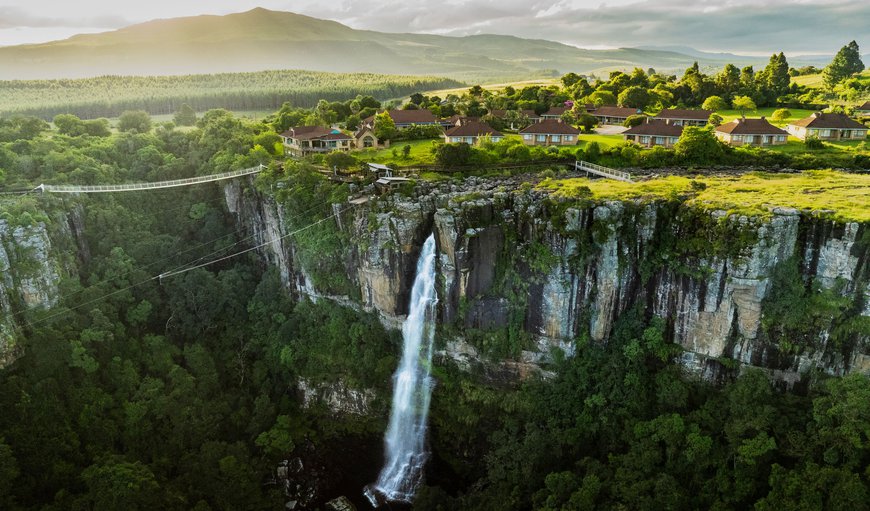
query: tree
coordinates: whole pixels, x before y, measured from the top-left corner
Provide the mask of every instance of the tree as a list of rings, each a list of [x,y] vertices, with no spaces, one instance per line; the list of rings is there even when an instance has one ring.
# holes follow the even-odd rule
[[[54,117],[53,122],[58,130],[58,132],[64,135],[75,137],[83,135],[85,132],[84,122],[77,116],[70,114],[59,114]]]
[[[831,91],[841,81],[851,76],[864,70],[864,65],[860,57],[860,52],[858,44],[854,40],[840,49],[829,65],[824,68],[823,73],[824,86]]]
[[[348,169],[356,165],[359,161],[352,155],[343,151],[332,151],[326,155],[325,160],[326,165],[331,169],[336,168],[341,170]]]
[[[723,121],[724,120],[722,116],[714,112],[715,113],[712,113],[708,119],[708,124],[709,124],[713,126],[720,126]]]
[[[470,145],[465,143],[450,143],[438,146],[435,150],[435,159],[438,164],[444,167],[452,167],[467,164],[472,156],[472,149]]]
[[[197,119],[195,110],[187,103],[183,103],[178,112],[176,112],[173,118],[176,125],[181,126],[191,126],[195,125]]]
[[[128,132],[146,133],[150,131],[152,123],[151,119],[147,112],[140,110],[134,111],[126,111],[121,114],[119,118],[118,127],[119,131]]]
[[[646,121],[647,117],[644,115],[631,115],[623,122],[623,126],[628,127],[633,127],[642,124]]]
[[[727,109],[727,103],[722,97],[713,95],[715,96],[710,96],[703,102],[702,107],[703,109],[715,112],[722,110]]]
[[[771,56],[768,64],[765,68],[759,75],[764,81],[763,85],[768,97],[770,103],[776,102],[776,98],[787,93],[791,80],[788,63],[784,54],[781,52]]]
[[[686,162],[704,164],[714,163],[720,159],[724,152],[722,144],[714,135],[712,126],[701,127],[693,126],[688,126],[683,129],[682,134],[674,147],[676,156]]]
[[[586,133],[590,133],[596,125],[598,121],[595,117],[588,113],[584,112],[576,116],[576,125],[583,128]]]
[[[374,135],[380,140],[392,140],[398,133],[395,123],[387,111],[376,114],[374,121]]]
[[[83,122],[85,133],[90,136],[99,137],[107,137],[111,135],[111,132],[109,120],[105,118],[101,118],[99,119],[92,119]]]
[[[614,105],[616,102],[616,97],[611,91],[601,90],[597,90],[586,98],[586,102],[591,103],[596,106],[609,105]]]
[[[772,115],[771,114],[771,119],[778,122],[782,122],[791,117],[791,113],[788,109],[782,108],[774,111]]]
[[[649,101],[649,95],[646,88],[639,86],[630,86],[621,92],[618,97],[618,103],[622,106],[642,109],[646,107]]]
[[[757,109],[756,105],[754,101],[750,97],[746,96],[735,96],[732,102],[732,107],[735,109],[740,111],[741,115],[745,115],[745,111],[752,111]]]
[[[564,88],[570,88],[580,81],[582,77],[576,73],[570,72],[561,77],[561,81]]]

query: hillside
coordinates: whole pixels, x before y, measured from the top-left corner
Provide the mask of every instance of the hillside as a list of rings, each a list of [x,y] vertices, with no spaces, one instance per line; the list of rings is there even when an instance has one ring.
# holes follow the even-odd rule
[[[152,21],[105,33],[80,35],[62,41],[0,48],[0,79],[78,78],[105,75],[153,75],[233,72],[288,68],[322,71],[445,75],[453,78],[483,81],[494,78],[526,78],[570,71],[581,72],[638,66],[662,69],[676,69],[688,66],[695,58],[671,51],[634,49],[586,50],[555,42],[496,35],[456,37],[420,34],[385,33],[354,29],[339,23],[287,12],[279,12],[258,8],[247,12],[222,16],[210,15]]]

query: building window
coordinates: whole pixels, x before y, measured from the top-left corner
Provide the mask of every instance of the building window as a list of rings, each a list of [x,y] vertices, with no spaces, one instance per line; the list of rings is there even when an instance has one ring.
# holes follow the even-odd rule
[[[552,135],[552,141],[557,143],[560,142],[561,142],[561,136],[559,135]]]
[[[536,137],[536,141],[541,142],[546,142],[547,138],[546,135],[537,135]]]
[[[470,145],[473,145],[474,143],[474,137],[466,137],[464,141]]]
[[[639,138],[639,142],[642,144],[648,144],[650,139],[650,137],[648,136],[640,136]]]
[[[822,137],[830,137],[831,135],[831,130],[829,129],[821,129],[823,130],[819,130],[819,136]]]
[[[664,145],[664,141],[665,141],[664,137],[654,137],[654,144],[657,145]]]
[[[532,139],[532,135],[530,134],[523,134],[523,139],[527,141],[531,141]]]
[[[565,140],[566,142],[570,142],[573,141],[573,136],[571,135],[565,135]]]
[[[461,142],[461,138],[459,137],[451,137],[451,141],[452,143],[456,143]]]
[[[786,141],[786,136],[782,135],[779,135],[775,137],[777,142],[782,142]]]

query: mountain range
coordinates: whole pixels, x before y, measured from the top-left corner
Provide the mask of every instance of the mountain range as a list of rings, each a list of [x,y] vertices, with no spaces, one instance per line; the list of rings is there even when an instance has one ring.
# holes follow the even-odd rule
[[[65,40],[0,48],[0,79],[77,78],[104,75],[169,75],[285,69],[302,69],[322,71],[436,75],[481,82],[503,79],[523,79],[574,72],[607,74],[610,70],[637,67],[679,71],[697,60],[704,67],[721,67],[723,57],[719,54],[691,53],[690,49],[679,51],[669,48],[624,48],[608,50],[590,50],[541,39],[530,39],[501,35],[476,35],[460,37],[406,33],[388,33],[354,29],[340,23],[292,13],[257,8],[246,12],[221,16],[211,15],[155,20],[108,32],[78,35]],[[740,57],[740,63],[766,63],[766,58]]]

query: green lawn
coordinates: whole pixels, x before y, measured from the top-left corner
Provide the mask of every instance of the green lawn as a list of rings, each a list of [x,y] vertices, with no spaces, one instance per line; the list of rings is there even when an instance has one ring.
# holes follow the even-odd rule
[[[624,137],[621,135],[610,135],[588,134],[584,133],[578,136],[578,140],[582,148],[587,144],[593,141],[597,142],[602,149],[611,147],[619,144],[624,141]]]
[[[857,152],[866,147],[861,145],[863,141],[824,142],[824,148],[819,150],[808,150],[803,141],[790,136],[786,145],[779,145],[765,146],[766,149],[791,154],[805,153],[812,154],[828,154],[842,152]]]
[[[375,163],[392,164],[401,166],[416,165],[430,165],[434,163],[434,156],[431,151],[432,146],[443,144],[443,139],[440,138],[436,139],[431,139],[408,141],[398,141],[393,144],[387,149],[374,150],[370,149],[358,151],[352,154],[362,161]],[[403,157],[402,153],[404,145],[411,145],[411,150],[408,158]],[[395,150],[395,157],[393,153]]]
[[[603,179],[574,178],[557,180],[549,179],[542,182],[539,187],[553,191],[557,196],[583,198],[590,192],[593,199],[606,200],[610,199],[621,200],[647,199],[652,200],[670,199],[681,196],[690,196],[686,203],[707,209],[722,209],[733,213],[765,217],[770,217],[772,208],[779,206],[816,211],[840,221],[869,222],[870,218],[870,175],[845,173],[828,170],[818,171],[808,171],[798,174],[775,174],[756,172],[739,176],[690,178],[671,176],[632,183]],[[693,186],[693,181],[705,183],[706,187],[702,189]]]
[[[774,111],[779,108],[774,107],[762,108],[752,111],[745,112],[746,118],[757,118],[762,116],[766,117],[768,121],[777,126],[783,127],[789,123],[807,117],[813,113],[813,110],[799,109],[788,109],[792,115],[783,121],[774,121],[771,117]],[[737,110],[723,110],[715,112],[723,117],[723,124],[741,117],[741,113]]]
[[[817,74],[807,75],[792,77],[791,81],[796,84],[812,88],[823,88],[823,75],[819,73]],[[857,76],[862,83],[870,82],[870,70],[865,70]]]

